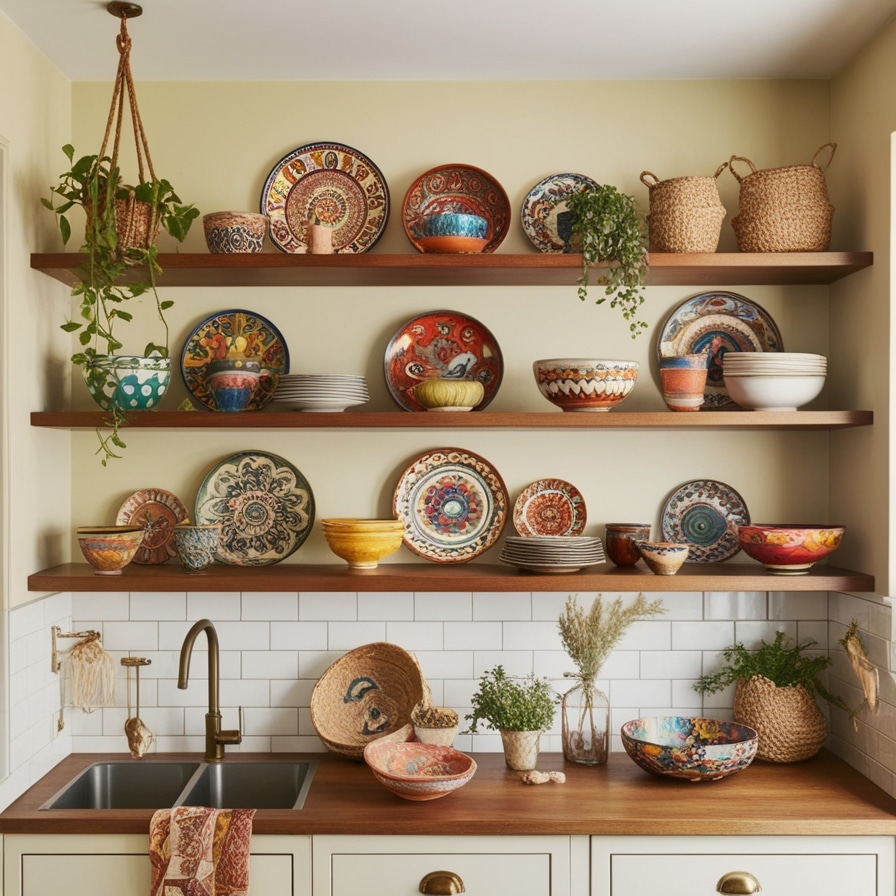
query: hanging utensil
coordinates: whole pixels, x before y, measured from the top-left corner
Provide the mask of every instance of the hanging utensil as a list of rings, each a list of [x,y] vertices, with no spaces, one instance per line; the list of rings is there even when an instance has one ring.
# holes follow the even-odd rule
[[[155,736],[139,717],[140,711],[140,667],[151,664],[151,660],[144,657],[123,657],[120,661],[122,665],[126,667],[128,715],[124,728],[127,738],[130,752],[133,758],[142,758],[151,745]],[[132,715],[131,705],[130,668],[135,669],[135,694],[136,702],[135,711]]]

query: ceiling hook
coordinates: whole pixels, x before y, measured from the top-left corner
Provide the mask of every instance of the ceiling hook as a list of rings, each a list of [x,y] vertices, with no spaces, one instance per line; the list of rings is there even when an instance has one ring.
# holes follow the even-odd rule
[[[109,14],[122,19],[139,17],[143,12],[143,7],[139,4],[128,2],[122,2],[122,0],[114,0],[106,5],[106,9]]]

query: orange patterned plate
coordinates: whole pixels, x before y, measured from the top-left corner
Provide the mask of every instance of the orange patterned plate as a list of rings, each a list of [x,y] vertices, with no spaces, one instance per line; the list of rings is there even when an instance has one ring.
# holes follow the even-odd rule
[[[522,536],[577,536],[583,533],[586,522],[586,508],[583,496],[576,487],[561,479],[543,479],[532,483],[523,490],[516,500],[513,511],[513,522],[515,530]]]
[[[117,525],[141,526],[145,531],[144,539],[133,559],[133,563],[149,565],[163,563],[177,554],[174,542],[174,526],[188,520],[188,510],[173,493],[160,488],[147,488],[134,493],[123,504],[119,510],[116,520]]]

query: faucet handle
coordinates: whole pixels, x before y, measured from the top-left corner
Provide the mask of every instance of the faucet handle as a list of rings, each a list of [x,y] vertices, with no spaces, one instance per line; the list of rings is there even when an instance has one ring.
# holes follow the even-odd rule
[[[244,719],[243,708],[240,704],[238,707],[238,730],[241,740],[245,733],[244,724]]]

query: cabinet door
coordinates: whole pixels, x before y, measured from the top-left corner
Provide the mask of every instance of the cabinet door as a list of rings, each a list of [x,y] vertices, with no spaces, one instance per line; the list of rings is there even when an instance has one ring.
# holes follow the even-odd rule
[[[420,896],[422,883],[427,877],[434,878],[429,892],[464,892],[469,896],[495,896],[500,893],[518,896],[570,896],[570,841],[568,837],[447,837],[409,836],[338,837],[320,836],[313,841],[313,896]]]
[[[894,892],[894,840],[886,837],[726,837],[712,838],[666,837],[652,838],[632,837],[628,838],[594,838],[592,850],[592,896],[652,896],[661,891],[672,896],[715,896],[720,878],[731,872],[747,872],[755,878],[767,896],[888,896]]]

